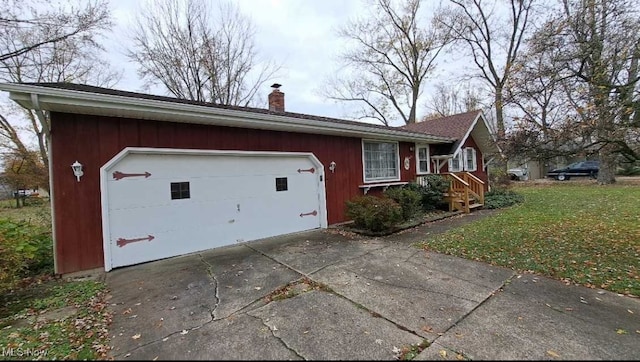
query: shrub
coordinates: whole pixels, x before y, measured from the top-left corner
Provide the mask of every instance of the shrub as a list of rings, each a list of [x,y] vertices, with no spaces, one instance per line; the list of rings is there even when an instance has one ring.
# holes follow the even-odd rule
[[[402,220],[402,207],[396,202],[389,198],[381,198],[373,196],[362,196],[350,201],[346,202],[346,215],[353,220],[356,227],[376,232],[381,231],[386,231],[390,230]]]
[[[431,175],[421,176],[425,182],[423,186],[415,183],[405,184],[405,188],[414,190],[420,193],[422,206],[423,210],[426,211],[432,210],[440,207],[446,204],[444,201],[444,194],[447,190],[449,186],[449,181],[441,175],[433,174]]]
[[[524,201],[524,196],[506,188],[497,187],[488,192],[485,195],[485,200],[484,207],[488,209],[492,209],[501,208],[513,205]]]
[[[617,170],[617,175],[624,176],[635,176],[640,175],[640,161],[635,161],[637,162],[627,162],[621,163],[620,167]]]
[[[403,220],[409,220],[420,213],[422,208],[422,196],[420,192],[409,188],[390,188],[385,191],[384,195],[390,198],[395,201],[401,206],[402,210],[402,214]]]
[[[51,234],[46,228],[23,221],[18,222],[7,220],[0,220],[0,290],[5,290],[14,286],[17,281],[26,276],[36,275],[45,272],[52,272],[53,266],[53,255]]]
[[[499,188],[505,188],[509,186],[512,182],[511,178],[506,169],[497,165],[491,165],[489,171],[489,185],[495,186]]]

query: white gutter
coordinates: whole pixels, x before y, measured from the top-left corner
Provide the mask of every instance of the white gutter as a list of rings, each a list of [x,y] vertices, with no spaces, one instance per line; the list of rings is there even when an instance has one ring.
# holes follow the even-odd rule
[[[49,197],[51,212],[52,245],[53,249],[54,272],[58,274],[57,248],[56,226],[56,217],[54,205],[53,168],[53,162],[50,132],[47,132],[47,136],[46,143],[47,141],[48,162],[49,184]],[[46,124],[46,118],[40,106],[38,95],[32,93],[30,98],[33,105],[33,109],[44,128]]]
[[[0,89],[11,93],[9,97],[26,108],[34,108],[31,94],[37,94],[43,110],[59,112],[93,114],[167,121],[272,130],[357,137],[382,138],[401,141],[435,143],[450,143],[456,141],[451,138],[436,136],[390,128],[378,128],[364,124],[346,123],[309,119],[287,115],[278,115],[241,110],[237,110],[141,98],[133,96],[116,95],[24,84],[2,83]]]

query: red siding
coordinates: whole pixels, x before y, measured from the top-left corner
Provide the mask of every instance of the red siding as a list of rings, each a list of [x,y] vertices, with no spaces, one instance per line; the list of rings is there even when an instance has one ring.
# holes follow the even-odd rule
[[[476,149],[476,171],[472,172],[472,174],[480,179],[484,182],[485,191],[488,191],[488,177],[486,172],[483,168],[483,162],[482,164],[483,155],[472,136],[469,136],[466,140],[462,146],[462,148],[468,147],[472,147]],[[443,165],[439,172],[439,173],[443,173],[448,172],[448,162],[445,160]],[[437,172],[434,166],[433,173]]]
[[[325,174],[328,220],[329,224],[345,221],[345,202],[363,193],[359,186],[363,184],[361,139],[357,138],[259,130],[107,117],[52,113],[53,186],[55,194],[57,273],[66,273],[103,266],[103,254],[99,168],[126,147],[147,147],[203,149],[303,152],[313,152],[326,167]],[[415,179],[415,161],[411,143],[400,142],[400,164],[402,181],[409,181]],[[84,165],[84,177],[77,183],[70,166],[76,159]],[[412,156],[410,170],[404,170],[404,159]],[[327,167],[332,160],[338,165],[332,174]]]

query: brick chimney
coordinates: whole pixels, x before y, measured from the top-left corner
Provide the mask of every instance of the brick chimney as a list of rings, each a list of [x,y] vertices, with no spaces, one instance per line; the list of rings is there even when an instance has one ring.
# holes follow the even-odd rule
[[[281,84],[275,83],[271,86],[273,90],[268,96],[269,110],[271,111],[284,112],[285,108],[284,97],[284,93],[279,90]]]

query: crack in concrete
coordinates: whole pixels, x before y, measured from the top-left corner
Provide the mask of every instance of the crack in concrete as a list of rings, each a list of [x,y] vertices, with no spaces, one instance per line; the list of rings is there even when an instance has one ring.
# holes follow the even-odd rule
[[[202,263],[206,266],[206,271],[209,277],[214,283],[215,304],[213,308],[214,309],[210,309],[210,314],[212,318],[212,321],[215,320],[215,313],[218,307],[220,302],[219,291],[219,284],[217,279],[213,272],[213,266],[207,262],[204,258],[202,254],[198,254]]]
[[[218,307],[220,302],[219,293],[219,284],[214,274],[213,275],[212,265],[205,261],[202,254],[198,254],[202,263],[206,266],[206,271],[208,275],[209,279],[213,281],[215,294],[215,303],[213,309],[209,308],[209,314],[210,320],[201,324],[201,325],[178,331],[172,332],[163,336],[140,345],[124,353],[125,354],[114,355],[114,357],[123,356],[129,353],[129,354],[139,349],[152,344],[161,342],[163,340],[179,333],[183,333],[183,331],[193,331],[199,329],[212,322],[216,320],[215,317],[215,312]]]
[[[499,290],[503,289],[507,284],[511,283],[512,279],[518,274],[514,274],[505,280],[499,287],[495,289],[485,298],[477,304],[477,305],[462,316],[454,323],[450,327],[443,331],[439,333],[437,337],[432,341],[432,343],[436,342],[439,338],[443,336],[459,324],[475,311],[482,306]],[[460,353],[447,346],[446,347],[457,353]]]
[[[477,280],[471,280],[463,278],[462,278],[457,274],[451,274],[444,271],[438,268],[428,268],[430,269],[438,272],[445,275],[471,284],[478,285],[482,287],[489,288],[492,286],[490,285],[486,285],[477,283]],[[407,261],[407,263],[416,266],[425,267],[424,265],[409,261]]]
[[[172,332],[164,336],[157,339],[152,340],[138,346],[128,351],[124,352],[120,354],[114,354],[113,357],[116,358],[121,356],[126,357],[137,350],[156,343],[164,342],[164,340],[169,338],[177,334],[181,334],[185,331],[193,331],[201,328],[210,323],[214,321],[212,320],[207,322],[206,322],[199,326],[194,327],[189,329],[184,329],[180,331]]]
[[[274,333],[276,329],[273,329],[267,324],[265,320],[259,317],[251,315],[247,313],[248,316],[258,319],[271,333],[273,337],[277,339],[282,345],[301,359],[304,360],[308,360],[285,342],[284,338],[278,336]]]
[[[477,303],[480,301],[469,299],[464,297],[451,294],[418,287],[404,286],[390,283],[379,280],[362,275],[352,270],[351,270],[345,268],[343,269],[356,275],[360,275],[363,279],[372,281],[373,282],[399,288],[419,291],[424,292],[428,292],[441,295],[452,297],[468,301],[473,303]]]
[[[305,277],[309,277],[309,275],[308,275],[302,271],[297,270],[296,268],[278,260],[263,252],[248,245],[244,245],[244,246],[257,253],[273,261],[278,264],[279,264],[292,271]]]

